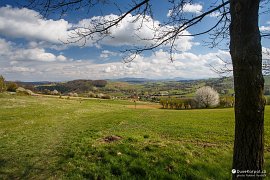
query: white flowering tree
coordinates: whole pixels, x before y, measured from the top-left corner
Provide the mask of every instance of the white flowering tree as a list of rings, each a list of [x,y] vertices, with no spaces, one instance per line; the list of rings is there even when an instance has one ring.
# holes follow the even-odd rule
[[[217,91],[212,88],[208,86],[206,86],[199,88],[196,92],[195,99],[198,103],[199,106],[204,108],[213,107],[217,106],[219,103],[219,95]]]

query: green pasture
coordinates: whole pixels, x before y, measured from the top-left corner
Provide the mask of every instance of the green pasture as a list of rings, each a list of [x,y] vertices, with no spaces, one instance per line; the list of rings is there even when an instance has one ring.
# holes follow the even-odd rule
[[[88,99],[67,99],[44,97],[37,97],[6,95],[0,94],[0,179],[135,179],[230,179],[231,175],[232,154],[234,131],[233,108],[221,109],[181,110],[149,109],[134,109],[130,101]],[[270,105],[265,111],[265,168],[268,174],[266,179],[270,179]],[[147,102],[140,105],[147,106]]]

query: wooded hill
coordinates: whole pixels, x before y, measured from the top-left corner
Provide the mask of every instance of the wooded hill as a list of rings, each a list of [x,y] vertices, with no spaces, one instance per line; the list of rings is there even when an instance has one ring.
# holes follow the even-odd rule
[[[44,85],[39,85],[35,86],[35,89],[38,91],[42,91],[40,92],[47,90],[52,91],[56,90],[61,93],[66,93],[71,92],[82,93],[90,91],[98,87],[105,87],[107,83],[107,81],[105,80],[72,80],[74,81],[70,81],[62,83],[55,83]]]

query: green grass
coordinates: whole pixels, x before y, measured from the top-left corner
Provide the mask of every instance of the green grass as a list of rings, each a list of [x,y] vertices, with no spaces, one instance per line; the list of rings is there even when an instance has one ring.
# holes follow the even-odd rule
[[[14,96],[0,94],[0,179],[124,179],[230,179],[231,172],[234,123],[233,116],[233,109],[185,110],[139,109],[130,109],[125,105],[134,104],[128,101],[63,99],[58,98]],[[265,120],[265,167],[269,179],[270,165],[270,107],[266,107]],[[111,135],[121,136],[122,140],[107,143],[104,138]]]

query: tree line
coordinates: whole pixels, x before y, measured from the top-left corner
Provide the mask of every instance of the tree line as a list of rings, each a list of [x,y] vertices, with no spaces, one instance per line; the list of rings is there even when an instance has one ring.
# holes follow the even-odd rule
[[[160,100],[160,103],[164,109],[188,109],[203,108],[222,107],[233,107],[234,105],[234,97],[232,96],[227,96],[219,97],[219,95],[217,91],[216,91],[212,88],[208,86],[206,86],[199,88],[196,92],[194,98],[164,98]]]

